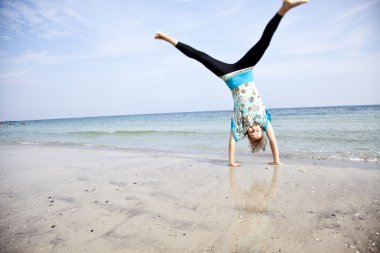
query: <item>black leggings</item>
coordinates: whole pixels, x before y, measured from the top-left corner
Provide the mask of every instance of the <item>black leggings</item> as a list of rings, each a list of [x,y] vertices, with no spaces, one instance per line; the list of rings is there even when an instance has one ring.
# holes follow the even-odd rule
[[[271,39],[279,24],[281,20],[282,16],[277,13],[270,21],[267,25],[260,40],[239,60],[235,63],[231,64],[225,63],[215,59],[210,56],[187,45],[183,43],[179,42],[176,46],[179,50],[187,56],[196,60],[203,64],[207,68],[211,71],[216,75],[220,77],[228,73],[242,69],[255,66],[261,58],[268,47],[270,43]]]

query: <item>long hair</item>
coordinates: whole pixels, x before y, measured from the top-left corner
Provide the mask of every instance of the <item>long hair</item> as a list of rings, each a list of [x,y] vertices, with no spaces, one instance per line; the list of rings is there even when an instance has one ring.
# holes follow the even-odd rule
[[[257,152],[258,152],[261,148],[264,152],[267,144],[267,141],[263,133],[261,138],[256,140],[250,137],[247,132],[247,136],[249,141],[249,146],[252,152],[252,153]]]

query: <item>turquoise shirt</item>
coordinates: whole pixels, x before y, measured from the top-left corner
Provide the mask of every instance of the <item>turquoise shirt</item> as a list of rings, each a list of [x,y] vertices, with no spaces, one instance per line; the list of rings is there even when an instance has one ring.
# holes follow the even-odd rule
[[[253,77],[252,67],[251,67],[229,73],[220,77],[227,85],[230,89],[232,93],[234,104],[233,113],[231,119],[231,128],[236,142],[244,138],[246,135],[248,127],[256,123],[261,126],[266,132],[268,121],[271,122],[271,115],[268,109],[264,105],[261,97],[256,87]]]

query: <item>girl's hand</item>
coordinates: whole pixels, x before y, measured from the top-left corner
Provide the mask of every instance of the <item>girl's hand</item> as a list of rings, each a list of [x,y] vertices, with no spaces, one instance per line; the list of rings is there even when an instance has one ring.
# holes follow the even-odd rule
[[[279,151],[278,150],[276,138],[274,132],[272,125],[268,121],[267,131],[267,135],[270,143],[270,147],[272,152],[273,160],[274,162],[268,164],[275,165],[280,165]]]
[[[235,163],[235,142],[234,138],[233,131],[231,130],[229,142],[229,165],[233,167],[237,167],[241,165],[239,163]]]

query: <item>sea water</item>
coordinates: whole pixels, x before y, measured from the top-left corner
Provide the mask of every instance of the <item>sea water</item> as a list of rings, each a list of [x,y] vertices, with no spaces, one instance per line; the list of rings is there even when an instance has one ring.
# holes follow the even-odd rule
[[[202,155],[228,155],[228,143],[230,131],[230,125],[231,111],[213,111],[211,112],[192,112],[157,114],[115,116],[61,119],[9,122],[2,122],[0,129],[0,143],[8,144],[78,146],[131,150],[139,150]],[[346,160],[379,163],[380,153],[380,105],[364,106],[317,107],[307,108],[271,109],[272,123],[277,139],[281,157],[288,158],[338,160]],[[236,152],[250,154],[247,139],[237,142]],[[265,152],[261,152],[257,155],[271,156],[269,146]]]

